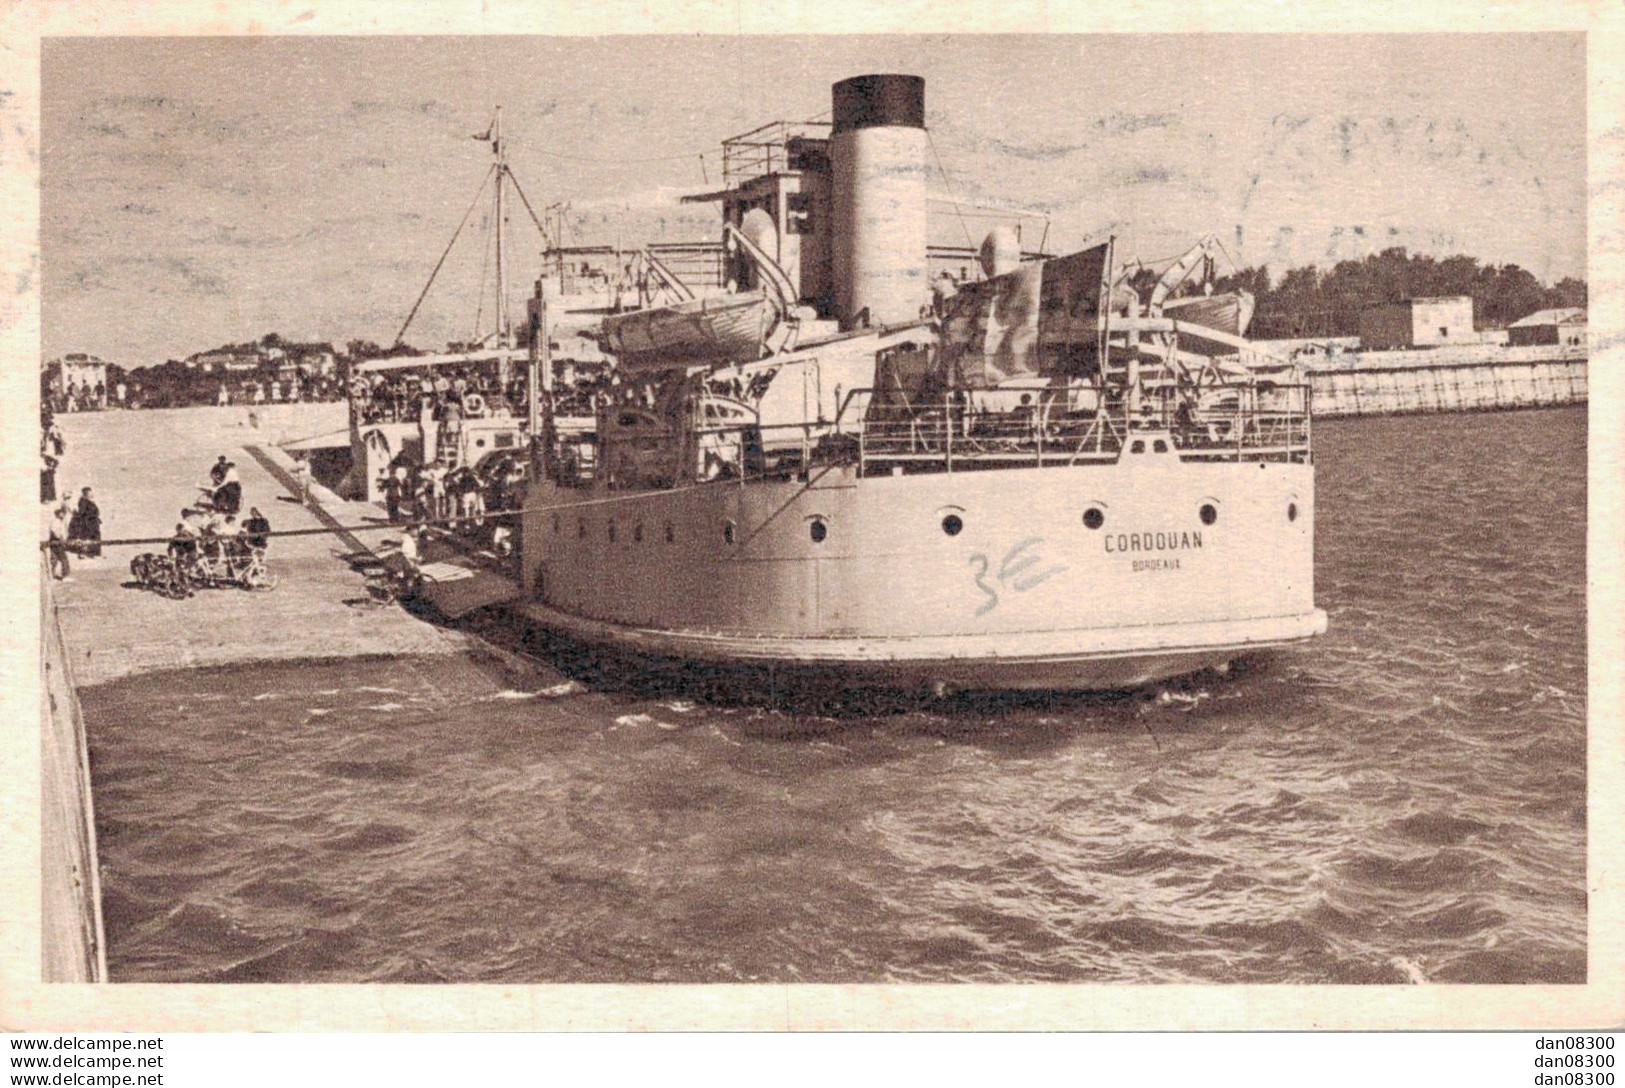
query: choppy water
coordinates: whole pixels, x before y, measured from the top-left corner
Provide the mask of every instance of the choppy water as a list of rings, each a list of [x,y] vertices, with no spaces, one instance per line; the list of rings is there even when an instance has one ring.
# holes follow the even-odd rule
[[[1583,982],[1585,975],[1585,412],[1557,411],[1347,421],[1319,426],[1318,596],[1332,622],[1321,643],[1263,665],[1177,687],[1170,703],[1129,696],[966,701],[835,715],[693,700],[677,693],[586,688],[551,669],[458,658],[276,666],[139,678],[87,691],[112,975],[117,980],[364,981],[1001,981]]]

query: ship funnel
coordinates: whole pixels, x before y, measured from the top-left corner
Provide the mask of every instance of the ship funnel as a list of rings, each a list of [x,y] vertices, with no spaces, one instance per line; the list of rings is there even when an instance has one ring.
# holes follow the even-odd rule
[[[929,300],[926,205],[926,134],[924,126],[924,79],[908,75],[884,74],[852,77],[833,85],[833,123],[830,147],[832,179],[832,246],[836,312],[843,328],[901,323],[916,319]]]

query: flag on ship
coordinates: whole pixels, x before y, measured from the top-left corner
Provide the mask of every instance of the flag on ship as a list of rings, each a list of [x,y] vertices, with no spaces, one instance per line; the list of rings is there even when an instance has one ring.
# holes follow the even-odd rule
[[[1111,242],[1072,254],[1037,263],[963,287],[952,300],[944,322],[944,366],[959,387],[993,387],[1016,377],[1086,377],[1099,371],[1103,331],[1102,316],[1106,311]]]

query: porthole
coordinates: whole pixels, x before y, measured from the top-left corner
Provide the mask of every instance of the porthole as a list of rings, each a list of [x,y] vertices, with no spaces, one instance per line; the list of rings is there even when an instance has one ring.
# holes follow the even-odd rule
[[[730,521],[724,523],[723,532],[723,539],[725,544],[730,545],[734,544],[735,540],[735,525]]]
[[[1083,517],[1083,523],[1088,529],[1097,530],[1103,526],[1104,520],[1104,514],[1100,509],[1092,507],[1084,512]]]
[[[825,522],[815,518],[809,525],[809,533],[811,540],[815,543],[821,543],[826,539],[828,530]]]
[[[644,528],[642,523],[636,523],[634,527],[634,542],[642,542],[644,538]]]
[[[1298,513],[1298,508],[1296,503],[1289,503],[1287,510],[1287,514],[1289,522],[1297,521]]]
[[[963,522],[961,518],[954,514],[949,514],[942,519],[941,526],[944,533],[951,537],[956,536],[963,530]]]
[[[1200,519],[1204,525],[1213,525],[1217,518],[1217,510],[1212,504],[1208,503],[1202,505],[1199,510],[1199,515]]]
[[[1145,451],[1145,444],[1143,440],[1133,440],[1130,450],[1131,454],[1143,454]]]
[[[1168,446],[1165,440],[1158,439],[1153,442],[1153,451],[1157,453],[1168,453]]]

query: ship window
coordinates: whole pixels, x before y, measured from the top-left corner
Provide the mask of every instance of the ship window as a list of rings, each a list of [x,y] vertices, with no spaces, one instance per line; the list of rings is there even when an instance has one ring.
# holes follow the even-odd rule
[[[961,518],[954,514],[949,514],[942,519],[941,526],[945,534],[951,537],[956,536],[963,530],[963,522]]]
[[[725,544],[730,545],[734,544],[735,540],[735,524],[731,521],[725,521],[723,528],[723,537]]]
[[[1289,503],[1287,510],[1287,514],[1289,521],[1296,521],[1298,514],[1298,508],[1296,503]]]
[[[484,448],[487,444],[485,438],[480,438],[475,440],[475,446],[478,448]]]
[[[1199,515],[1201,521],[1206,525],[1210,525],[1214,524],[1217,518],[1217,510],[1211,503],[1200,506]]]
[[[493,438],[493,443],[495,448],[513,448],[515,436],[510,432],[497,433]]]
[[[664,535],[666,543],[673,543],[675,540],[674,526],[669,522],[664,525]]]
[[[1101,528],[1104,522],[1104,514],[1100,509],[1092,507],[1084,512],[1082,521],[1086,527],[1092,530],[1097,530]]]
[[[827,538],[827,526],[825,522],[819,519],[815,519],[810,523],[809,530],[810,539],[815,543],[821,543]]]
[[[643,523],[637,523],[634,528],[634,542],[642,542],[644,535]]]
[[[1167,443],[1161,439],[1156,439],[1153,444],[1153,451],[1157,453],[1168,453],[1168,448]]]
[[[1131,454],[1141,454],[1145,452],[1145,444],[1143,440],[1135,440],[1132,444],[1130,450]]]

